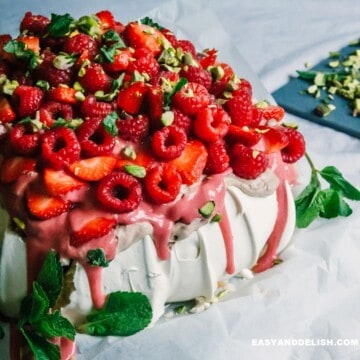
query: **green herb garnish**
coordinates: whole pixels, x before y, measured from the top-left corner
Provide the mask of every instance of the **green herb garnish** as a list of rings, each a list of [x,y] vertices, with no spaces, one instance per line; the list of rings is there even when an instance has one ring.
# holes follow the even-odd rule
[[[3,50],[8,53],[14,55],[16,59],[23,60],[28,62],[28,66],[31,70],[36,68],[39,63],[40,63],[40,56],[38,55],[33,51],[29,49],[26,49],[26,45],[23,42],[15,40],[11,40],[3,46]]]
[[[333,166],[327,166],[321,170],[316,169],[308,154],[304,154],[311,168],[311,177],[309,183],[295,200],[296,212],[296,224],[298,228],[304,228],[310,225],[317,217],[328,218],[334,218],[338,216],[348,216],[352,214],[352,209],[344,199],[360,201],[360,191],[348,182],[337,168]],[[320,181],[320,177],[329,184],[329,188],[323,189]]]
[[[74,28],[75,24],[75,20],[67,13],[68,14],[61,15],[55,14],[51,14],[51,20],[48,28],[48,32],[50,36],[57,37],[62,37],[68,34]]]
[[[87,323],[79,325],[76,329],[80,333],[86,333],[90,335],[101,336],[107,336],[111,335],[118,336],[126,336],[131,335],[143,329],[148,326],[152,318],[152,311],[150,303],[147,297],[141,293],[137,292],[115,292],[110,294],[103,308],[99,310],[95,310],[86,317]]]
[[[95,249],[93,249],[88,251],[87,254],[88,263],[93,266],[109,267],[109,263],[106,259],[105,253],[104,253],[103,249],[99,248]]]
[[[188,81],[184,78],[180,78],[179,80],[170,92],[165,92],[164,95],[164,108],[165,110],[169,110],[172,98],[176,92],[178,92],[183,86],[187,84]]]
[[[110,135],[115,136],[118,134],[118,129],[116,125],[116,123],[119,118],[117,113],[115,112],[113,112],[109,114],[103,119],[102,124],[105,129]]]
[[[140,20],[141,25],[142,24],[146,25],[159,29],[157,30],[162,30],[163,28],[162,26],[155,22],[149,17],[145,17]]]

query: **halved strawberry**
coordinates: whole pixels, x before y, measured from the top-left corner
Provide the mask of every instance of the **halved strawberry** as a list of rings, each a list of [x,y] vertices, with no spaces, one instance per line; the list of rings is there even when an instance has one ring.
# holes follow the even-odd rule
[[[103,63],[103,67],[105,71],[110,72],[116,72],[123,71],[127,69],[130,63],[132,56],[132,52],[128,49],[124,49],[122,50],[117,50],[117,51],[114,56],[113,62],[109,63]]]
[[[175,167],[180,174],[183,183],[189,185],[194,183],[199,180],[202,174],[205,167],[208,155],[205,147],[200,141],[196,140],[190,140],[186,145],[182,153],[179,157],[171,161],[168,163]]]
[[[33,51],[33,52],[38,54],[40,51],[40,40],[38,36],[25,35],[21,35],[17,40],[25,44],[25,50],[27,50],[28,49]]]
[[[35,217],[42,220],[48,219],[59,215],[71,209],[72,203],[57,197],[52,196],[44,192],[28,190],[26,194],[26,201],[27,207],[30,213]]]
[[[130,47],[136,48],[145,48],[149,50],[156,56],[161,52],[164,35],[157,29],[148,25],[142,24],[138,22],[130,22],[125,28],[124,32],[126,41]]]
[[[95,239],[104,236],[110,232],[113,228],[115,226],[116,222],[114,218],[96,217],[85,224],[80,230],[74,231],[70,233],[70,245],[77,247],[82,245],[93,239]]]
[[[209,66],[213,66],[215,64],[217,57],[217,50],[213,48],[211,49],[209,49],[205,50],[201,57],[199,61],[200,65],[205,69],[209,67]]]
[[[264,145],[265,146],[264,151],[267,153],[272,153],[277,152],[283,149],[289,144],[289,140],[287,135],[283,128],[279,127],[278,128],[272,127],[266,127],[265,127],[262,131],[260,127],[259,131],[262,133],[262,137]]]
[[[18,179],[22,175],[26,174],[30,172],[35,171],[36,167],[36,159],[20,156],[15,156],[5,159],[1,166],[0,173],[0,178],[1,182],[5,183],[9,183],[14,181]]]
[[[114,30],[115,30],[116,26],[116,23],[113,14],[108,10],[103,10],[101,11],[100,11],[95,14],[98,19],[99,19],[100,25],[102,32],[104,32],[111,29]]]
[[[0,98],[0,123],[6,123],[11,122],[16,119],[16,114],[14,110],[11,106],[8,100],[4,97],[2,98]]]
[[[262,114],[262,117],[266,120],[270,120],[272,119],[277,121],[281,121],[283,118],[285,114],[285,110],[281,106],[268,104],[266,107],[261,107],[259,108]]]
[[[74,104],[78,103],[76,96],[77,91],[74,88],[62,86],[58,86],[49,90],[47,94],[49,100],[59,101],[58,102],[70,104]]]
[[[108,175],[112,172],[114,168],[116,163],[116,158],[109,156],[97,156],[77,161],[73,163],[69,166],[69,171],[77,177],[83,180],[90,181],[97,181],[104,177]]]
[[[133,114],[137,114],[139,111],[144,99],[147,89],[147,87],[145,83],[141,81],[138,81],[131,84],[126,88],[120,90],[117,100],[117,105],[123,110],[128,113]]]
[[[59,195],[63,195],[67,193],[81,188],[86,185],[86,182],[80,180],[69,174],[63,170],[56,170],[49,168],[45,168],[43,174],[44,178],[44,182],[47,192],[51,195],[55,196]]]
[[[141,166],[147,169],[150,166],[155,163],[156,163],[156,160],[150,155],[149,150],[145,149],[136,149],[134,150],[135,158],[132,159],[130,155],[126,156],[125,152],[126,154],[127,149],[123,149],[121,158],[120,156],[119,156],[116,161],[115,169],[124,171],[124,166],[129,165],[134,165]]]
[[[232,143],[240,142],[241,143],[247,146],[252,146],[259,142],[259,141],[261,137],[261,133],[255,128],[254,128],[247,126],[238,126],[230,123],[228,132],[226,136],[226,140]]]

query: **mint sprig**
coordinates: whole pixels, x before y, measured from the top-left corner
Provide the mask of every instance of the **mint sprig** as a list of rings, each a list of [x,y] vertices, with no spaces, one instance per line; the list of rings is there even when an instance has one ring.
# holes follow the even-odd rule
[[[147,327],[152,318],[152,310],[151,305],[148,299],[144,294],[137,292],[122,292],[121,291],[110,293],[103,308],[99,310],[95,310],[86,317],[87,322],[78,326],[76,328],[79,333],[85,333],[96,336],[107,336],[111,335],[118,336],[126,336],[131,335]]]
[[[57,37],[61,37],[67,35],[75,26],[75,21],[73,17],[69,14],[68,13],[61,15],[55,14],[51,14],[51,18],[50,23],[48,27],[48,32],[50,36]]]
[[[26,49],[26,47],[25,43],[15,40],[10,40],[3,46],[3,50],[8,53],[14,55],[16,59],[23,60],[27,62],[28,63],[28,67],[32,70],[36,68],[40,61],[40,57],[33,51],[29,49]]]
[[[352,209],[345,199],[360,201],[360,191],[344,178],[341,172],[335,166],[327,166],[320,170],[316,169],[308,154],[304,154],[311,168],[311,177],[309,183],[295,200],[296,212],[296,226],[299,228],[307,228],[316,218],[320,217],[329,219],[341,216],[347,217],[352,214]],[[329,184],[329,188],[323,189],[320,177]]]

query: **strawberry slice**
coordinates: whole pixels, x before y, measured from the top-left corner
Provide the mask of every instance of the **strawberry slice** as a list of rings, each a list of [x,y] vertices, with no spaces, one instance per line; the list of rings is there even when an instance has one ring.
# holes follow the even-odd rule
[[[40,51],[40,41],[39,37],[35,36],[25,35],[21,35],[17,40],[25,44],[25,50],[30,50],[38,54]]]
[[[115,53],[114,57],[113,62],[109,63],[104,63],[103,66],[104,70],[108,72],[115,72],[123,71],[127,69],[130,63],[132,58],[132,54],[130,50],[129,49],[125,49],[123,50],[119,50]]]
[[[22,175],[26,174],[30,172],[35,171],[36,165],[36,160],[31,158],[19,156],[14,156],[16,157],[11,157],[6,159],[2,164],[0,171],[0,178],[1,182],[5,183],[9,183],[14,181],[18,179]]]
[[[96,217],[85,224],[80,230],[74,231],[70,233],[70,245],[77,247],[82,245],[93,239],[95,239],[106,235],[112,230],[116,223],[115,219],[112,218]]]
[[[90,181],[97,181],[104,177],[108,175],[112,172],[114,168],[116,163],[116,158],[109,156],[97,156],[77,161],[73,163],[69,166],[69,171],[77,177],[83,180]]]
[[[63,86],[59,86],[49,90],[47,95],[49,100],[59,101],[58,102],[70,104],[74,104],[78,103],[76,96],[77,91],[73,88]]]
[[[288,137],[285,132],[282,128],[267,127],[266,129],[266,126],[262,132],[262,137],[264,144],[266,153],[272,153],[277,152],[283,149],[289,144],[289,140]]]
[[[200,141],[196,140],[190,140],[186,145],[184,150],[181,155],[177,158],[168,163],[176,168],[180,175],[184,184],[190,185],[194,183],[199,180],[202,174],[206,164],[208,155],[205,147]]]
[[[133,159],[129,156],[127,156],[123,153],[126,153],[127,149],[123,149],[122,154],[122,156],[119,156],[116,161],[115,169],[124,171],[124,166],[129,165],[143,166],[146,169],[156,162],[156,160],[150,155],[149,150],[140,148],[135,150],[135,155]]]
[[[230,123],[228,132],[225,139],[232,143],[234,143],[239,142],[247,146],[252,146],[259,142],[259,141],[261,137],[261,133],[255,128],[254,128],[247,126],[238,126]]]
[[[7,123],[11,122],[16,119],[16,114],[14,110],[11,106],[9,102],[6,98],[0,98],[0,123]]]
[[[266,120],[272,120],[280,121],[284,118],[285,112],[284,108],[281,108],[283,107],[276,105],[272,105],[270,104],[265,107],[259,107],[260,110],[262,114],[262,117]]]
[[[86,183],[73,176],[69,174],[63,170],[56,170],[49,168],[44,168],[44,181],[47,192],[51,195],[55,196],[59,195],[63,195],[67,193],[81,188],[86,185]]]
[[[64,200],[58,197],[54,197],[44,192],[28,190],[26,194],[26,201],[28,209],[32,215],[38,219],[43,220],[49,219],[59,215],[71,209],[72,203],[69,201]]]
[[[117,104],[120,108],[126,112],[131,114],[135,114],[139,113],[140,108],[143,102],[147,89],[147,87],[143,81],[139,81],[131,84],[126,88],[120,90],[117,100]]]
[[[129,46],[136,49],[141,48],[145,48],[152,52],[155,57],[161,53],[164,36],[159,30],[154,27],[144,24],[137,22],[131,22],[125,27],[124,34]]]
[[[113,15],[110,11],[106,10],[101,10],[103,11],[100,11],[95,14],[98,19],[99,19],[100,25],[102,32],[105,32],[110,29],[115,30],[116,26],[116,23]]]

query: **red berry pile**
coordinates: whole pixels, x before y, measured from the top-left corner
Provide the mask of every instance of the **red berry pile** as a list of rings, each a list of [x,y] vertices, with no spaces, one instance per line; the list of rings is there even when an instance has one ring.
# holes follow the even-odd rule
[[[268,168],[270,153],[280,151],[285,162],[294,163],[304,154],[305,144],[302,136],[296,129],[283,125],[284,112],[281,107],[264,102],[257,103],[253,101],[251,84],[245,79],[237,77],[230,65],[217,60],[217,51],[211,48],[198,53],[191,41],[179,39],[169,30],[158,25],[148,18],[125,25],[115,19],[111,12],[105,10],[76,20],[68,14],[45,16],[26,13],[20,24],[20,32],[16,39],[7,34],[0,35],[0,145],[2,155],[0,177],[1,186],[10,186],[25,174],[36,173],[26,192],[26,211],[30,217],[40,220],[48,219],[68,211],[77,206],[67,194],[89,187],[96,198],[97,206],[113,213],[133,212],[143,200],[157,205],[171,202],[179,195],[182,184],[190,185],[207,176],[232,169],[235,175],[247,179],[255,179]],[[71,236],[73,246],[78,246],[92,238],[105,235],[115,224],[107,218],[97,218]]]

